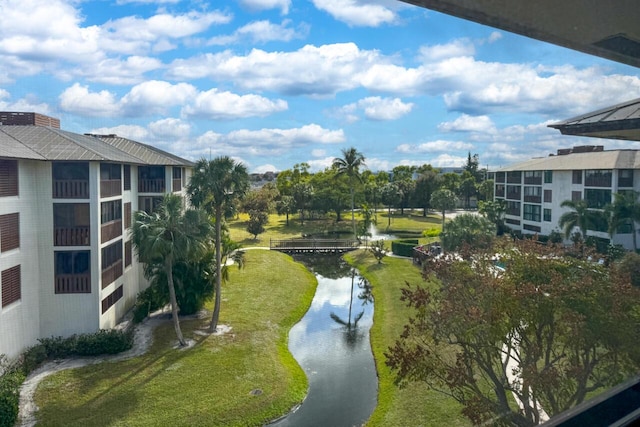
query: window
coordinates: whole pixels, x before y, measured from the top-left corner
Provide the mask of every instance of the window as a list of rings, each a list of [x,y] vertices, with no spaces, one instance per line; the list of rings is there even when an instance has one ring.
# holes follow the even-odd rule
[[[506,218],[505,221],[506,223],[514,225],[518,225],[518,227],[521,223],[521,221],[519,220],[508,218]]]
[[[122,263],[123,259],[122,240],[120,240],[102,249],[101,253],[102,257],[102,287],[103,289],[122,275]]]
[[[132,263],[132,245],[131,241],[127,241],[126,243],[125,241],[125,267],[129,267]]]
[[[507,200],[506,211],[505,213],[509,215],[515,216],[519,216],[521,215],[520,208],[520,202],[511,201]]]
[[[525,171],[524,174],[524,183],[526,184],[541,185],[542,183],[542,171]]]
[[[0,159],[0,197],[17,196],[18,194],[18,164],[17,160],[8,160]]]
[[[524,204],[523,215],[523,219],[529,221],[540,222],[541,218],[541,207],[538,205]]]
[[[541,201],[542,189],[541,187],[533,186],[525,186],[524,189],[524,201],[527,202],[540,203]]]
[[[618,186],[621,187],[633,187],[634,176],[633,169],[622,169],[618,171]]]
[[[114,221],[120,220],[122,219],[121,200],[116,200],[108,202],[101,202],[101,224],[103,224]]]
[[[101,304],[102,306],[102,315],[119,300],[123,297],[123,285],[121,285],[113,292],[104,299],[103,299]]]
[[[0,280],[2,281],[2,306],[3,308],[21,299],[21,269],[20,265],[18,265],[2,271]]]
[[[165,168],[162,166],[138,166],[138,191],[141,193],[165,193]]]
[[[551,203],[552,201],[552,190],[546,190],[545,188],[544,193],[544,202],[547,203]]]
[[[130,228],[132,224],[132,217],[131,204],[131,202],[124,203],[124,224],[125,228]]]
[[[523,227],[524,231],[525,230],[536,232],[540,232],[541,231],[541,227],[528,224],[524,224]]]
[[[522,178],[521,179],[522,173],[521,171],[509,171],[511,172],[507,172],[507,183],[521,184]]]
[[[178,167],[173,167],[172,170],[173,177],[172,188],[173,192],[181,191],[182,189],[182,168]]]
[[[551,222],[552,220],[552,210],[550,209],[543,209],[543,220],[546,222]]]
[[[162,201],[162,197],[152,196],[144,196],[139,198],[139,209],[149,214],[155,211],[155,210]]]
[[[575,201],[579,201],[582,200],[582,192],[580,191],[572,191],[572,195],[571,200],[575,202]]]
[[[109,197],[121,194],[122,191],[121,186],[122,185],[121,178],[121,164],[101,163],[100,168],[100,193],[101,197]]]
[[[585,199],[589,208],[598,209],[602,209],[606,205],[611,203],[612,194],[611,190],[599,189],[585,189]]]
[[[575,184],[582,184],[582,170],[573,170],[572,175],[572,183]]]
[[[553,181],[553,171],[549,170],[545,170],[547,171],[544,171],[544,183],[547,184],[552,183]]]
[[[130,191],[131,189],[131,169],[130,165],[123,165],[123,180],[124,190],[126,191]]]
[[[53,162],[52,166],[53,184],[53,198],[82,199],[89,199],[89,162]]]
[[[90,256],[90,251],[57,251],[54,253],[55,271],[55,294],[91,293]]]
[[[506,198],[508,199],[517,200],[521,200],[521,186],[515,185],[507,185],[507,193]]]
[[[495,182],[500,183],[504,183],[505,181],[505,172],[496,172],[495,175]]]
[[[13,214],[0,215],[0,251],[4,252],[15,249],[20,248],[20,228],[19,213],[11,213]]]
[[[54,246],[85,246],[90,244],[90,205],[87,203],[54,203],[53,207],[54,219]]]
[[[585,186],[600,187],[611,187],[612,183],[612,170],[608,169],[597,169],[593,170],[585,170]]]
[[[496,184],[495,189],[495,196],[498,197],[504,197],[505,195],[505,185],[503,184]]]

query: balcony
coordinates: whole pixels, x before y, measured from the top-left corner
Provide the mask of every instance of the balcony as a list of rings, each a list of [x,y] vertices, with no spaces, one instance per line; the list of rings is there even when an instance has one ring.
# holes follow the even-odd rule
[[[89,274],[60,274],[55,276],[55,294],[60,294],[91,293],[91,279]]]
[[[100,195],[102,198],[114,196],[121,195],[122,191],[122,181],[119,179],[115,179],[111,180],[100,180]]]
[[[533,177],[525,175],[524,180],[524,184],[535,185],[542,185],[542,176],[533,176]]]
[[[510,191],[512,192],[507,192],[506,199],[513,200],[521,200],[521,192],[517,191]]]
[[[89,226],[78,226],[74,227],[58,227],[54,228],[54,246],[86,246],[90,245],[90,230]]]
[[[139,180],[138,185],[138,193],[165,193],[165,179],[159,178],[161,179],[143,179]]]
[[[103,243],[122,235],[122,220],[117,220],[106,223],[101,226],[101,242]]]
[[[89,199],[89,180],[53,180],[53,198],[63,199]]]
[[[539,203],[541,203],[541,196],[537,195],[525,195],[524,198],[524,202]]]
[[[118,278],[122,276],[123,272],[123,263],[122,258],[115,263],[103,270],[101,275],[102,279],[102,289],[103,289],[113,282]]]
[[[181,178],[174,178],[172,181],[172,188],[173,192],[178,192],[182,190],[182,182]]]

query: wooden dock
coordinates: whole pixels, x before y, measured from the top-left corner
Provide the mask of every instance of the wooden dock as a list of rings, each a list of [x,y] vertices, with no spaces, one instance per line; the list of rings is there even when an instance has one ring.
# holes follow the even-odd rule
[[[282,240],[274,239],[270,239],[270,249],[288,253],[341,253],[357,249],[360,245],[360,241],[356,239],[286,239]]]

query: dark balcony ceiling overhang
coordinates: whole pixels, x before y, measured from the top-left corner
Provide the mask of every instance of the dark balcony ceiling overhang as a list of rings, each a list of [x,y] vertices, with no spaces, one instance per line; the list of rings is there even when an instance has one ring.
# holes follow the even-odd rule
[[[640,68],[640,6],[637,0],[534,0],[402,0],[402,1],[525,36]]]
[[[548,126],[559,130],[564,135],[573,135],[603,138],[640,141],[640,98],[579,116],[560,122]]]

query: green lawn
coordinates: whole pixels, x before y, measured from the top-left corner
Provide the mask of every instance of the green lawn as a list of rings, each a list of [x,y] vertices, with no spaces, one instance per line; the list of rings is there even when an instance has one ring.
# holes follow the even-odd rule
[[[102,364],[58,373],[45,379],[38,389],[36,396],[40,426],[225,426],[258,425],[285,413],[304,398],[307,388],[307,378],[287,349],[287,334],[290,329],[305,313],[313,297],[316,284],[315,277],[301,265],[293,262],[289,257],[278,252],[247,251],[245,270],[232,269],[229,283],[223,286],[223,302],[220,323],[232,326],[232,333],[219,337],[194,335],[193,331],[205,325],[206,321],[191,320],[182,322],[184,335],[197,341],[195,347],[185,350],[172,350],[175,334],[169,321],[156,331],[154,344],[146,355],[123,362]],[[250,395],[256,388],[263,392],[257,396]]]
[[[361,274],[367,278],[373,286],[373,294],[375,299],[374,322],[371,332],[371,341],[379,377],[378,405],[367,425],[372,426],[437,426],[446,425],[450,427],[470,425],[469,421],[460,414],[461,406],[456,402],[440,393],[429,390],[424,384],[414,383],[400,390],[394,383],[395,374],[386,366],[384,353],[398,338],[411,312],[400,299],[400,291],[406,282],[414,284],[423,282],[420,271],[410,260],[398,258],[385,257],[382,264],[378,264],[372,255],[363,250],[346,254],[345,258],[359,270]]]

